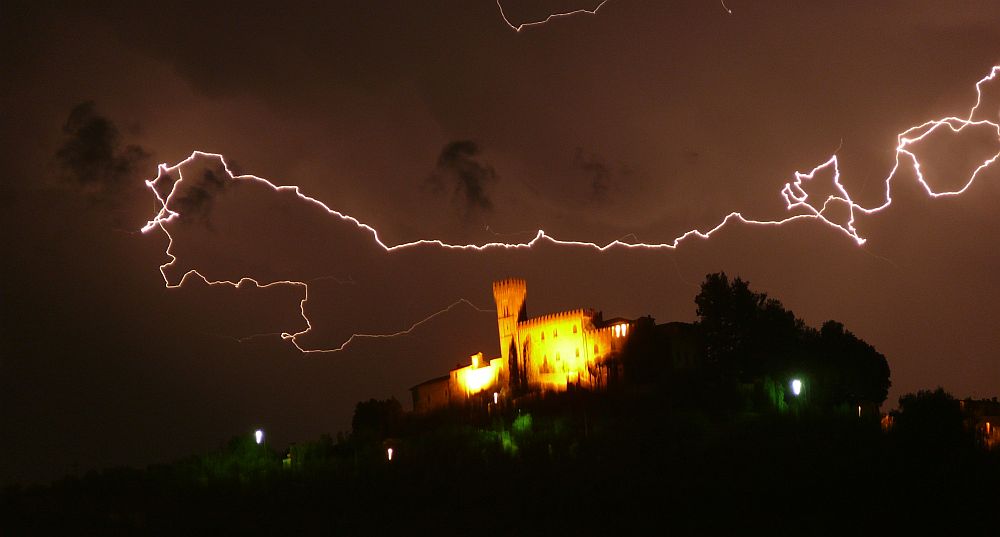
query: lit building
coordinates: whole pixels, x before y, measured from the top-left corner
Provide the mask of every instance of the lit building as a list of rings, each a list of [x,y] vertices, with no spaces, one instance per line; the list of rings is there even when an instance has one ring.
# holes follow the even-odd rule
[[[530,393],[559,392],[575,387],[592,389],[605,387],[616,366],[614,359],[623,349],[634,328],[634,321],[623,319],[603,320],[601,313],[588,309],[576,309],[528,319],[526,308],[526,282],[522,279],[506,279],[494,282],[493,293],[496,304],[500,356],[487,360],[481,352],[471,356],[469,365],[452,370],[448,376],[428,381],[411,388],[415,412],[425,412],[455,402],[461,402],[483,392],[495,399]]]
[[[1000,402],[995,398],[978,400],[969,398],[959,401],[960,409],[963,415],[964,424],[967,429],[973,432],[979,442],[988,449],[1000,449]]]

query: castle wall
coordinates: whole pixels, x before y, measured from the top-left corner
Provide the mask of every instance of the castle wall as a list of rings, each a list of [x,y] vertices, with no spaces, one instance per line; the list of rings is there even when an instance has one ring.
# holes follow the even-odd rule
[[[586,332],[590,317],[582,310],[573,310],[527,320],[518,326],[519,347],[525,359],[527,382],[529,387],[545,390],[565,391],[567,384],[580,384],[589,385],[589,374],[587,368],[588,358]]]
[[[447,406],[451,401],[450,376],[446,376],[428,381],[411,388],[414,412],[421,414],[440,408]]]
[[[467,399],[481,392],[488,392],[501,391],[502,385],[500,377],[504,365],[502,356],[485,362],[482,352],[472,356],[470,365],[455,369],[450,372],[449,385],[453,400],[460,400]]]
[[[623,348],[631,329],[631,324],[624,322],[602,327],[594,330],[589,339],[596,348],[594,352],[596,359],[602,359],[611,355],[621,352]]]
[[[612,326],[597,328],[593,325],[594,311],[585,309],[577,309],[527,320],[518,325],[519,347],[525,359],[528,386],[545,391],[564,391],[571,385],[590,388],[603,386],[605,382],[602,363],[605,358],[620,351],[627,336],[628,324],[622,323]]]
[[[622,321],[596,328],[588,334],[588,344],[591,349],[595,366],[591,368],[595,376],[593,383],[594,387],[605,387],[609,379],[606,375],[613,374],[607,369],[610,359],[623,351],[627,339],[631,334],[632,325],[627,322]],[[621,370],[612,373],[620,377]]]

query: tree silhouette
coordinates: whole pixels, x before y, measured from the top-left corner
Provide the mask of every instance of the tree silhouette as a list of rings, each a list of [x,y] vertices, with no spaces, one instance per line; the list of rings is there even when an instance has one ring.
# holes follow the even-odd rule
[[[724,272],[707,275],[695,300],[697,306],[698,324],[702,331],[705,341],[707,359],[721,367],[724,371],[746,380],[765,374],[787,369],[800,349],[805,329],[802,321],[797,319],[792,312],[785,309],[781,302],[762,293],[752,292],[747,281],[738,277],[730,281]]]
[[[352,434],[355,439],[363,441],[380,441],[395,435],[403,419],[403,411],[400,403],[395,397],[384,400],[371,399],[357,403],[352,420]]]
[[[890,372],[886,358],[872,346],[844,328],[844,324],[831,320],[823,324],[817,336],[814,369],[821,370],[826,381],[825,392],[831,404],[847,404],[852,406],[866,402],[875,402],[881,404],[886,399],[890,385],[889,376]]]
[[[899,397],[899,410],[894,413],[895,422],[894,433],[911,444],[929,449],[967,444],[971,443],[971,437],[964,429],[962,412],[959,401],[939,386],[935,391],[922,390]]]
[[[748,282],[738,277],[732,280],[723,272],[707,275],[695,300],[699,319],[697,323],[705,342],[706,359],[724,374],[740,381],[780,386],[793,375],[805,375],[810,378],[809,395],[813,402],[829,407],[850,406],[871,402],[881,404],[887,396],[889,385],[889,368],[885,357],[870,345],[845,329],[842,323],[829,321],[818,331],[808,326],[777,299],[752,291]]]

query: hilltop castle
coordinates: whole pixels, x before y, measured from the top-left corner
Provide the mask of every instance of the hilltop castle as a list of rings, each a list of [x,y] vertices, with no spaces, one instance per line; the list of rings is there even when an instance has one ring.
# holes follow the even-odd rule
[[[576,309],[528,319],[526,308],[526,281],[512,278],[493,282],[493,293],[496,305],[500,356],[486,360],[481,352],[471,356],[470,364],[450,371],[449,375],[427,381],[411,388],[415,412],[425,412],[454,403],[466,401],[478,395],[492,398],[494,403],[503,398],[526,393],[560,392],[575,387],[595,389],[607,386],[609,376],[614,374],[614,358],[620,353],[633,330],[635,321],[620,319],[603,320],[601,313],[588,309]]]

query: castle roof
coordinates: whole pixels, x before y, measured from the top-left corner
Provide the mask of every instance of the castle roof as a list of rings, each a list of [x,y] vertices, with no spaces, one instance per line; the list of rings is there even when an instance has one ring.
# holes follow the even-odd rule
[[[420,387],[436,383],[444,382],[448,382],[450,378],[450,375],[446,375],[438,377],[420,383],[413,386],[408,389],[414,390]]]
[[[600,328],[608,326],[612,326],[616,324],[627,323],[631,323],[635,320],[628,319],[621,317],[616,317],[614,318],[606,319],[597,326],[597,328]]]

